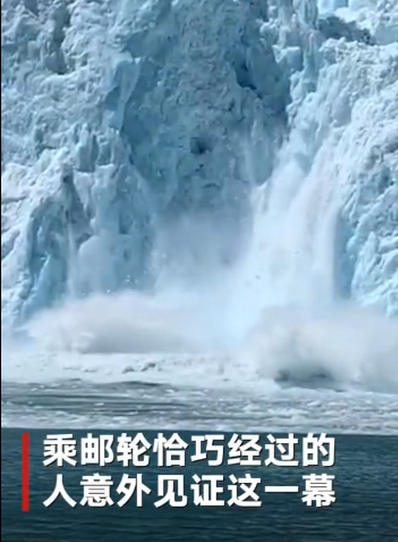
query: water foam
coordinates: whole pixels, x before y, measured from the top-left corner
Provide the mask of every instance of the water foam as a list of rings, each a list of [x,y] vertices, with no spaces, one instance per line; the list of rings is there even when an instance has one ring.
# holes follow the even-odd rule
[[[395,323],[372,311],[350,307],[340,307],[323,314],[316,315],[280,307],[265,310],[261,319],[248,335],[246,345],[241,354],[247,363],[255,366],[258,375],[265,379],[273,379],[285,384],[306,386],[344,388],[348,386],[381,392],[398,393],[398,329]]]
[[[132,292],[124,292],[116,295],[92,295],[86,299],[70,301],[55,309],[42,312],[25,326],[25,331],[35,344],[46,350],[104,354],[127,353],[144,354],[157,352],[161,353],[196,352],[201,350],[203,343],[198,327],[194,325],[194,314],[187,306],[178,310],[168,307],[160,300],[153,297]]]

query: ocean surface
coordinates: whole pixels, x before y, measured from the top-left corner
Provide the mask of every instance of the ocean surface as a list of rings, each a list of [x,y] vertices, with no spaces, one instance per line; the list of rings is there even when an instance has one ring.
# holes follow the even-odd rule
[[[241,431],[292,431],[305,433],[311,431],[332,433],[398,435],[398,394],[373,391],[365,386],[352,384],[348,379],[339,383],[306,381],[278,384],[260,375],[246,363],[239,364],[220,356],[192,355],[81,354],[61,352],[36,354],[31,352],[20,353],[5,349],[2,353],[2,426],[10,428],[21,427],[52,429],[63,427],[77,428],[145,429]],[[384,377],[394,383],[394,367]],[[372,382],[377,383],[377,374]]]
[[[158,467],[152,456],[150,465],[138,471],[132,467],[124,468],[119,462],[105,467],[75,465],[71,467],[43,466],[43,441],[47,435],[73,433],[78,443],[90,430],[65,429],[54,431],[30,430],[30,512],[21,512],[21,436],[23,429],[2,429],[2,539],[8,542],[43,541],[61,542],[118,541],[127,540],[145,542],[208,541],[333,542],[385,542],[398,540],[398,438],[394,436],[373,436],[345,435],[336,437],[336,459],[334,467],[294,467],[223,465],[219,467],[210,467],[204,462],[187,463],[186,467]],[[193,505],[189,485],[194,474],[253,475],[261,478],[260,487],[267,485],[302,485],[302,475],[311,472],[333,474],[336,502],[329,507],[307,507],[301,500],[301,494],[266,494],[258,491],[263,505],[258,508],[224,507],[199,507]],[[143,473],[143,481],[153,492],[149,495],[144,495],[142,508],[137,508],[134,498],[122,508],[115,506],[95,509],[77,505],[74,509],[60,499],[47,508],[42,504],[53,492],[57,473],[64,473],[64,485],[71,497],[77,501],[81,499],[80,477],[97,472],[112,476],[116,485],[124,472],[132,476],[138,472]],[[185,508],[154,507],[157,476],[161,474],[184,474],[188,504]],[[180,431],[180,436],[187,442],[201,431],[189,432]],[[142,430],[145,436],[151,443],[156,436],[154,432]],[[93,435],[113,433],[116,438],[121,432],[101,431]],[[300,451],[295,458],[301,459]]]
[[[218,357],[185,355],[83,355],[62,352],[19,356],[10,350],[3,354],[2,409],[2,532],[4,540],[12,542],[38,541],[77,542],[128,540],[148,542],[218,541],[323,542],[380,542],[397,540],[398,477],[398,394],[372,391],[347,381],[340,384],[313,381],[276,383],[253,375],[248,366]],[[81,500],[81,477],[99,472],[114,477],[115,488],[124,473],[134,475],[134,468],[123,469],[122,465],[63,467],[43,467],[43,441],[47,434],[73,433],[77,440],[88,432],[117,435],[143,431],[149,442],[159,430],[176,431],[189,443],[191,436],[216,432],[231,437],[232,432],[261,434],[263,441],[268,434],[323,432],[336,435],[336,465],[327,469],[303,467],[248,467],[225,464],[219,467],[210,467],[203,462],[189,463],[183,469],[158,468],[155,460],[142,471],[144,482],[153,492],[144,496],[143,508],[137,508],[133,500],[120,509],[117,505],[99,509],[77,506],[73,509],[59,500],[48,509],[42,504],[53,492],[57,473],[65,473],[65,487],[76,501]],[[226,488],[230,475],[243,476],[248,473],[261,478],[259,494],[263,505],[258,508],[224,507],[199,507],[192,504],[190,485],[194,474],[224,474]],[[336,503],[326,508],[307,507],[301,500],[301,493],[265,493],[264,485],[297,486],[304,490],[303,475],[313,472],[335,475]],[[158,473],[184,474],[188,504],[182,508],[163,507],[158,509],[153,505]],[[30,512],[21,512],[21,435],[24,430],[30,432]]]

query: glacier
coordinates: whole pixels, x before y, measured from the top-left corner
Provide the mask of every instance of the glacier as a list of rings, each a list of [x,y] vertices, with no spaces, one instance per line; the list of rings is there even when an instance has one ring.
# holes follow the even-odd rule
[[[226,295],[233,297],[221,319],[228,320],[230,312],[258,315],[264,307],[293,305],[318,310],[345,301],[376,309],[393,321],[398,315],[398,6],[394,0],[250,0],[149,0],[56,0],[4,0],[2,8],[2,318],[4,327],[20,326],[41,311],[71,301],[76,302],[94,294],[115,295],[121,291],[198,290],[209,282],[212,311],[217,287],[220,308]],[[113,311],[107,301],[102,311]]]
[[[147,285],[150,254],[156,230],[178,220],[183,213],[194,213],[214,222],[214,207],[217,211],[217,222],[225,222],[231,246],[224,258],[232,257],[245,205],[247,182],[239,168],[236,140],[249,135],[255,122],[258,134],[266,134],[265,149],[277,146],[287,120],[285,110],[288,99],[288,80],[274,58],[271,45],[260,38],[256,17],[264,16],[261,3],[229,2],[160,2],[74,2],[42,3],[6,2],[3,9],[2,215],[3,314],[15,322],[56,301],[73,289],[80,294]],[[271,161],[264,156],[264,167],[271,171]]]

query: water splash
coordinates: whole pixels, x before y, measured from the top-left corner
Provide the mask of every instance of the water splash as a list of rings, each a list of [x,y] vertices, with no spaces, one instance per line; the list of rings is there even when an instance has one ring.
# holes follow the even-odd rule
[[[66,303],[63,307],[42,314],[27,325],[27,332],[36,342],[56,351],[67,350],[83,353],[210,353],[216,350],[229,356],[230,362],[224,366],[231,379],[238,378],[273,380],[285,385],[341,388],[354,386],[374,391],[398,392],[398,328],[396,322],[376,313],[336,299],[334,273],[336,222],[340,205],[339,181],[331,150],[318,153],[311,170],[306,173],[297,161],[297,141],[292,140],[281,153],[280,165],[270,180],[262,187],[253,189],[253,224],[252,241],[240,264],[190,290],[180,290],[172,280],[152,296],[126,292],[110,296],[95,295],[83,300]]]

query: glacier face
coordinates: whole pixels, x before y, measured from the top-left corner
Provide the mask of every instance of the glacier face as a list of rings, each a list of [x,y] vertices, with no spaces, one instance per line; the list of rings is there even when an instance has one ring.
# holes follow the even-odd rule
[[[279,301],[311,294],[318,298],[319,290],[297,289],[297,282],[324,281],[329,294],[376,306],[391,316],[398,315],[398,8],[393,0],[343,1],[285,0],[278,2],[230,0],[89,1],[4,0],[2,10],[2,318],[9,323],[19,321],[65,297],[128,287],[146,288],[157,276],[151,257],[161,231],[171,231],[165,260],[179,259],[181,253],[198,254],[192,261],[208,259],[212,266],[234,263],[243,248],[251,213],[251,188],[271,178],[271,183],[287,184],[285,194],[306,187],[293,215],[285,214],[286,199],[279,201],[285,236],[295,232],[295,218],[301,224],[293,239],[312,249],[291,251],[286,263],[290,276],[276,283],[284,292]],[[193,216],[206,225],[207,235],[175,237],[184,218]]]
[[[276,146],[286,122],[285,110],[288,97],[288,80],[274,58],[272,46],[260,37],[256,18],[266,14],[261,2],[183,1],[136,2],[132,1],[35,3],[7,2],[3,5],[3,211],[3,314],[28,316],[31,312],[56,300],[71,287],[80,292],[109,291],[144,280],[156,223],[174,220],[183,212],[204,213],[213,221],[211,207],[216,209],[217,221],[229,223],[231,242],[237,239],[232,227],[241,215],[248,187],[237,158],[239,138],[249,137],[255,122],[259,136],[258,145],[266,149]],[[263,133],[268,137],[265,143],[260,140]],[[270,157],[263,164],[270,169]]]

